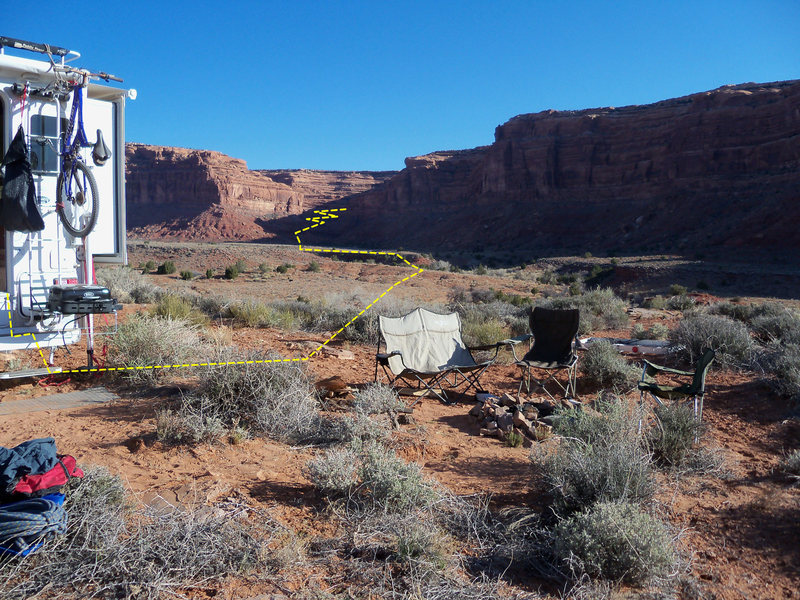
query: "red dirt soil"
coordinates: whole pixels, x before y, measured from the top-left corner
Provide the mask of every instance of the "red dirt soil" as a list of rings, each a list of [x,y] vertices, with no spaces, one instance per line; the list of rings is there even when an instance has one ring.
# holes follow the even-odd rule
[[[661,475],[657,500],[676,529],[683,529],[682,546],[692,558],[690,569],[709,599],[738,600],[745,598],[800,598],[800,489],[775,470],[784,454],[800,446],[799,420],[787,418],[791,407],[752,375],[715,370],[709,374],[704,419],[708,426],[706,444],[722,449],[730,477]],[[98,381],[73,381],[56,391],[104,384],[119,392],[121,399],[108,405],[7,416],[0,421],[0,445],[10,447],[31,438],[54,436],[60,452],[74,455],[82,465],[101,464],[122,477],[127,487],[143,502],[206,504],[233,496],[267,509],[279,520],[299,532],[314,535],[330,535],[336,527],[319,516],[320,502],[303,473],[303,466],[317,450],[309,447],[296,448],[261,438],[234,444],[167,447],[155,440],[155,414],[166,398],[176,397],[175,385],[141,394],[112,382],[108,376]],[[535,504],[543,491],[531,472],[527,448],[510,448],[495,439],[480,437],[476,426],[467,414],[471,404],[466,397],[450,407],[426,398],[417,403],[412,414],[417,425],[405,426],[395,439],[400,455],[423,464],[425,472],[458,494],[489,493],[495,508]],[[337,375],[354,388],[373,380],[374,347],[333,343],[337,347],[349,347],[356,359],[345,361],[331,354],[318,355],[306,364],[312,381]],[[278,351],[286,356],[307,355],[307,342],[320,343],[329,336],[267,329],[235,329],[232,340],[240,346]],[[307,293],[320,293],[333,278],[347,278],[358,272],[362,282],[385,287],[397,271],[391,266],[322,262],[328,277],[308,287],[316,273],[303,273]],[[518,370],[509,364],[493,366],[482,380],[488,391],[517,393]],[[13,382],[0,391],[2,403],[54,392],[27,382]],[[440,281],[451,274],[435,273],[436,281],[415,277],[417,298],[444,300]],[[453,280],[467,285],[472,278],[482,287],[493,285],[492,279],[461,274]],[[512,292],[530,284],[504,277],[502,287]],[[85,357],[75,348],[65,366],[80,366]],[[607,331],[597,335],[627,335],[628,331]],[[270,285],[266,296],[278,292]],[[224,597],[235,597],[229,588]],[[584,392],[584,402],[593,396]]]

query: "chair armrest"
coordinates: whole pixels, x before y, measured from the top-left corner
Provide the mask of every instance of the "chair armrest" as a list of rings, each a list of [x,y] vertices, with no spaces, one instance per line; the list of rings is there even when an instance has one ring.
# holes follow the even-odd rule
[[[522,335],[509,338],[505,339],[498,343],[509,345],[516,345],[522,342],[528,341],[533,338],[533,334],[526,334]]]
[[[384,365],[388,365],[388,361],[390,357],[396,356],[400,356],[402,361],[402,353],[396,350],[390,353],[376,353],[376,359],[380,364]]]
[[[514,358],[515,362],[519,362],[519,359],[516,354],[516,346],[522,342],[529,341],[533,338],[533,334],[522,334],[524,335],[517,336],[510,338],[505,339],[499,342],[498,351],[499,353],[499,346],[504,345],[508,346],[511,351]]]
[[[470,351],[478,351],[493,350],[498,348],[504,345],[504,342],[500,341],[502,342],[497,342],[493,344],[477,346],[469,346],[466,348]]]

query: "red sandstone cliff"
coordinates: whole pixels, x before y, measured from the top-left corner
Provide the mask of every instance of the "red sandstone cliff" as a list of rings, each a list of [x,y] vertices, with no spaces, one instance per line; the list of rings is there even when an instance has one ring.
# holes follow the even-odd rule
[[[539,253],[599,251],[632,252],[677,250],[691,253],[714,251],[725,247],[774,249],[796,253],[800,248],[800,80],[765,84],[741,84],[648,105],[569,111],[552,111],[516,116],[496,129],[494,144],[472,150],[440,152],[406,159],[406,168],[383,185],[349,199],[347,218],[315,230],[314,235],[330,243],[376,247],[403,247],[418,250],[455,249]]]
[[[254,239],[264,236],[260,221],[303,212],[303,194],[256,171],[250,171],[243,160],[232,158],[219,152],[134,144],[126,144],[126,187],[128,228],[131,234],[146,237],[171,237],[189,239]]]
[[[258,172],[268,176],[274,181],[288,185],[292,189],[302,194],[304,198],[304,210],[312,210],[331,201],[360,193],[368,190],[396,175],[398,171],[326,171],[318,170],[299,169],[295,170],[259,170]]]
[[[126,147],[126,178],[127,218],[129,233],[136,237],[218,240],[254,240],[272,236],[264,227],[270,221],[315,208],[324,203],[367,190],[392,176],[397,172],[342,172],[301,170],[267,171],[249,170],[245,162],[218,152],[129,143]]]

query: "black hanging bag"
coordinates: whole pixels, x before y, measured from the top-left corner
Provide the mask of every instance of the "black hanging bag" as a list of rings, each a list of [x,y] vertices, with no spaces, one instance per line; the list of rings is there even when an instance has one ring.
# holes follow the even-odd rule
[[[0,166],[5,168],[2,190],[2,202],[0,206],[0,225],[7,230],[28,232],[41,231],[45,226],[36,201],[35,185],[33,179],[31,165],[28,155],[28,151],[22,126],[20,126]]]

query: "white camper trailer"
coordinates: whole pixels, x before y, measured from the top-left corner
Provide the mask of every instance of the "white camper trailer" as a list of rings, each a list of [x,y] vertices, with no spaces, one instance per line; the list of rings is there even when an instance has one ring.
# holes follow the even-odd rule
[[[39,230],[28,230],[9,221],[5,195],[0,217],[0,352],[20,349],[49,348],[76,343],[85,331],[91,343],[93,313],[115,312],[118,306],[113,303],[101,306],[94,289],[94,263],[126,263],[124,144],[124,113],[126,97],[135,98],[135,91],[97,84],[99,79],[120,81],[104,73],[94,74],[74,66],[79,54],[62,48],[0,37],[0,157],[5,155],[22,128],[28,153],[36,204],[44,226]],[[69,139],[77,130],[74,107],[76,94],[81,94],[83,123],[88,140],[75,145],[77,155],[65,160],[62,155]],[[68,308],[54,300],[54,291],[67,300],[78,300]],[[106,152],[103,160],[92,160],[98,145]],[[71,181],[70,201],[65,199],[65,181]],[[79,213],[90,201],[96,204],[88,214]],[[70,202],[79,210],[70,215]]]

